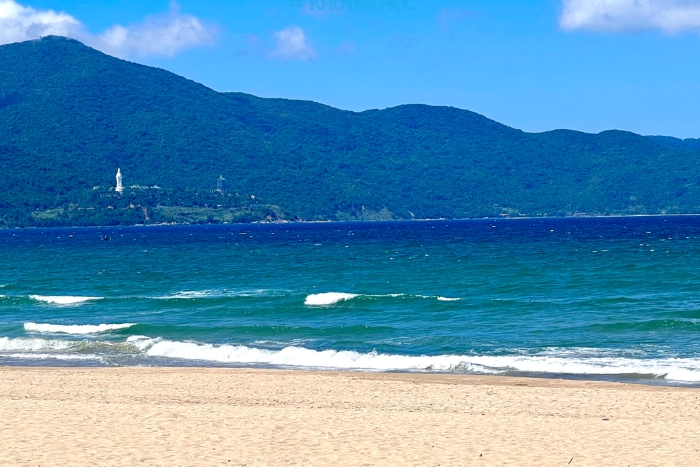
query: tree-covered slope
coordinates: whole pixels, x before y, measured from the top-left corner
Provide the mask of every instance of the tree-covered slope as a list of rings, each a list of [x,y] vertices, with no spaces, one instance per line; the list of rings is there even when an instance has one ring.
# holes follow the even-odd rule
[[[562,215],[584,212],[601,214],[630,213],[700,212],[700,152],[671,148],[650,138],[614,130],[595,135],[563,130],[531,135],[505,126],[472,112],[453,108],[413,105],[355,113],[310,102],[259,98],[241,93],[220,93],[168,72],[112,58],[67,38],[49,37],[41,40],[0,46],[0,210],[32,212],[62,207],[90,208],[96,201],[87,194],[94,186],[113,186],[116,167],[121,167],[127,184],[156,185],[179,193],[210,192],[221,174],[231,190],[279,207],[290,215],[308,219],[368,218],[365,213],[382,211],[401,218],[467,217],[503,214]],[[171,194],[139,202],[165,205],[183,197]]]
[[[700,139],[692,139],[694,138],[683,139],[665,136],[649,136],[649,138],[662,145],[671,148],[680,149],[690,151],[700,151]]]

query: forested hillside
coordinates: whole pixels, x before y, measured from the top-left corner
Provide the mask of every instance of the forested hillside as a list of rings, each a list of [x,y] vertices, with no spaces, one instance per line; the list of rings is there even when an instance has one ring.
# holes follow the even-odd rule
[[[690,138],[686,139],[682,139],[664,136],[650,136],[649,138],[662,145],[670,148],[681,149],[688,151],[700,151],[700,139],[696,139]]]
[[[166,71],[119,60],[66,38],[48,37],[41,40],[0,46],[0,217],[2,225],[54,225],[183,221],[248,221],[258,219],[318,219],[459,218],[489,216],[661,213],[700,213],[700,150],[690,142],[677,147],[663,140],[613,130],[596,135],[561,130],[538,134],[524,133],[462,109],[413,105],[354,113],[311,102],[261,98],[239,93],[220,93]],[[126,185],[159,186],[159,190],[128,190],[120,196],[108,191],[120,166]],[[213,193],[218,176],[226,178],[228,195]]]

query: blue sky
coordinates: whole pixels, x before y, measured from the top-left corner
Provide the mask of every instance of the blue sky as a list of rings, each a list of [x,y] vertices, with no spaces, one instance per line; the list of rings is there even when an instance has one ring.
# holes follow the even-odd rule
[[[344,109],[361,110],[414,103],[452,106],[472,110],[505,124],[531,132],[567,128],[591,132],[616,129],[681,137],[700,137],[700,1],[692,0],[377,0],[375,9],[368,0],[227,0],[179,0],[179,4],[149,0],[0,0],[0,42],[11,42],[47,32],[64,32],[111,54],[166,69],[221,91],[239,91],[261,96],[312,100]],[[25,26],[50,11],[58,18],[43,22],[40,28]]]

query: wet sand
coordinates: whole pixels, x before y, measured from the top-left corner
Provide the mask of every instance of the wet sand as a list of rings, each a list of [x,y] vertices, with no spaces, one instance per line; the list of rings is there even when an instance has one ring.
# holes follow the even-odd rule
[[[361,466],[558,466],[700,466],[700,390],[578,381],[497,377],[347,373],[195,368],[0,368],[0,465],[160,465],[177,466],[204,465],[264,466],[268,465]]]

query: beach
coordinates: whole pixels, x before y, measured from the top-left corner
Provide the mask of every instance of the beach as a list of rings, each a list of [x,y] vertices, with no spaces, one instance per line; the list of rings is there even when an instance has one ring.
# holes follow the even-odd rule
[[[314,372],[254,369],[188,368],[54,368],[4,367],[0,369],[0,465],[331,465],[335,466],[396,465],[434,466],[507,465],[637,466],[696,465],[700,462],[700,389],[550,379],[395,373]]]

